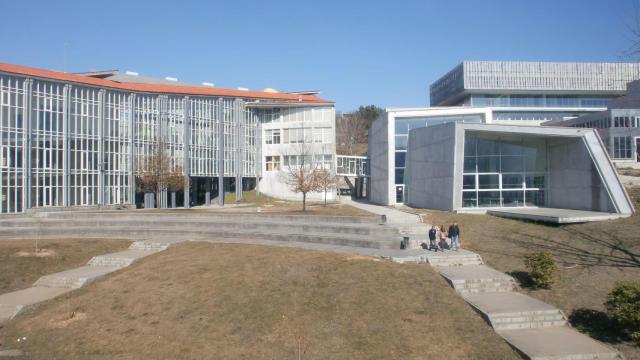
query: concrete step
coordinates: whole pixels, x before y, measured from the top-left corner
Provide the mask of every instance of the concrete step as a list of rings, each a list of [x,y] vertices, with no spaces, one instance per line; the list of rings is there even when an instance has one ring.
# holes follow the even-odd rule
[[[566,318],[560,310],[551,305],[526,295],[517,292],[495,293],[486,292],[479,294],[469,294],[464,296],[465,300],[484,317],[487,322],[489,322],[496,331],[512,329],[523,329],[562,326],[568,326]]]
[[[103,210],[101,211],[70,211],[48,212],[38,213],[39,217],[50,219],[80,219],[112,217],[118,218],[129,217],[139,219],[149,218],[150,219],[156,219],[160,217],[167,219],[188,219],[192,220],[196,219],[236,221],[240,218],[247,222],[262,221],[277,221],[307,223],[324,223],[377,224],[381,222],[380,216],[338,216],[316,215],[290,215],[267,213],[235,212],[220,212],[201,210],[131,210],[127,211],[117,210]]]
[[[104,276],[121,268],[120,267],[112,266],[84,266],[81,267],[43,276],[34,284],[34,287],[50,287],[75,289],[83,287]]]
[[[434,267],[450,284],[457,291],[463,295],[490,292],[511,292],[515,287],[515,281],[509,276],[484,265],[469,265],[465,266],[438,266]]]
[[[501,324],[494,325],[494,329],[497,331],[509,330],[528,329],[541,328],[562,326],[566,326],[567,322],[562,319],[558,320],[550,320],[546,321],[538,320],[528,320],[520,322],[513,322]]]
[[[457,257],[449,258],[435,259],[427,257],[427,261],[430,265],[435,266],[459,266],[478,265],[482,265],[483,263],[482,259],[478,256],[472,256],[468,257]]]
[[[42,238],[59,238],[63,236],[67,238],[121,238],[133,240],[143,238],[153,238],[160,237],[178,240],[204,240],[214,238],[231,238],[262,239],[280,241],[306,242],[367,248],[392,249],[400,248],[401,239],[395,236],[381,237],[366,235],[340,234],[328,234],[323,232],[313,233],[296,233],[268,231],[242,230],[232,230],[218,229],[214,227],[203,229],[181,228],[171,227],[167,228],[156,226],[148,228],[140,227],[83,227],[67,226],[59,229],[51,229],[45,228],[40,230],[32,228],[16,228],[0,231],[0,238],[11,239],[35,236]]]
[[[479,265],[483,264],[482,258],[478,254],[462,249],[457,251],[446,250],[442,251],[429,251],[426,256],[427,262],[432,266],[458,266]]]
[[[173,244],[169,242],[163,242],[144,240],[142,241],[135,241],[131,244],[129,248],[130,250],[153,251],[160,251],[165,250]]]
[[[0,322],[6,321],[11,319],[29,307],[43,301],[51,299],[72,290],[64,287],[32,287],[30,288],[24,289],[0,295]]]
[[[468,294],[491,293],[495,293],[510,292],[514,290],[512,284],[499,284],[495,285],[470,286],[465,285],[459,286],[460,285],[453,286],[455,290],[462,295]]]
[[[409,255],[405,256],[394,256],[390,259],[394,262],[402,264],[407,263],[425,263],[426,259],[424,255]]]
[[[101,255],[93,257],[88,263],[89,266],[125,267],[129,266],[135,262],[158,251],[154,249],[146,250],[130,249],[124,251]]]
[[[549,327],[529,329],[509,330],[503,330],[498,332],[506,341],[523,354],[526,359],[537,360],[583,360],[622,359],[619,353],[613,349],[567,326],[556,326],[554,327]]]
[[[46,227],[47,229],[64,228],[71,226],[100,228],[109,227],[141,227],[148,228],[161,227],[166,229],[174,227],[178,228],[207,229],[214,228],[218,231],[252,230],[261,231],[281,231],[305,233],[310,232],[318,232],[336,234],[344,234],[386,236],[399,236],[399,231],[396,227],[367,223],[362,224],[336,223],[310,223],[286,221],[272,221],[258,220],[249,222],[241,217],[233,219],[219,219],[214,217],[210,219],[180,219],[162,217],[138,219],[134,217],[123,217],[107,216],[102,218],[72,219],[41,219],[37,218],[0,222],[0,226],[3,230],[2,233],[10,233],[10,229],[16,228],[21,229]]]

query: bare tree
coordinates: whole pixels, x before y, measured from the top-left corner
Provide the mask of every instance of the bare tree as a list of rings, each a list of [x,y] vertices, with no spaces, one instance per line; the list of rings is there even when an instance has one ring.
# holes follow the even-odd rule
[[[336,116],[336,142],[347,154],[345,155],[354,155],[354,145],[367,143],[368,135],[368,130],[369,124],[366,119],[360,116],[356,113],[352,114],[347,114]]]
[[[182,166],[176,166],[172,171],[168,173],[165,183],[166,183],[166,190],[171,193],[171,207],[174,208],[176,207],[176,192],[182,189],[184,189],[185,185],[188,181],[183,174]]]
[[[327,204],[327,194],[329,190],[336,188],[338,183],[338,179],[333,172],[327,169],[318,169],[316,173],[319,191],[324,191],[324,206],[328,205]]]
[[[155,194],[157,203],[161,197],[161,194],[165,191],[170,191],[174,192],[184,187],[185,181],[183,174],[182,167],[178,165],[173,165],[173,160],[166,150],[163,142],[159,142],[153,145],[151,154],[144,157],[139,171],[137,177],[138,187],[140,191],[147,193],[151,192]]]
[[[298,145],[299,151],[292,155],[287,155],[283,154],[283,161],[284,165],[281,174],[283,182],[288,185],[291,191],[302,194],[303,211],[306,211],[306,198],[308,193],[315,192],[320,190],[319,178],[318,174],[320,169],[314,161],[310,146],[304,142]],[[288,161],[284,161],[284,156],[288,156]]]

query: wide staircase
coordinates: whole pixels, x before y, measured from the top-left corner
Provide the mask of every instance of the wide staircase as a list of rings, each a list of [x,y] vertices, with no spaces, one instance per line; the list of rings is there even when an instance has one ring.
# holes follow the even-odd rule
[[[0,239],[31,238],[119,238],[135,240],[142,239],[170,239],[174,241],[193,240],[228,240],[232,241],[249,240],[308,243],[378,249],[399,249],[402,239],[401,229],[396,226],[383,223],[380,217],[285,215],[257,213],[225,213],[201,211],[89,211],[43,212],[28,216],[0,216]]]
[[[563,312],[556,307],[516,291],[517,285],[512,277],[485,265],[480,256],[470,251],[461,250],[459,251],[429,252],[421,257],[444,277],[447,282],[492,326],[494,330],[526,358],[534,360],[621,359],[621,355],[613,349],[571,328]]]

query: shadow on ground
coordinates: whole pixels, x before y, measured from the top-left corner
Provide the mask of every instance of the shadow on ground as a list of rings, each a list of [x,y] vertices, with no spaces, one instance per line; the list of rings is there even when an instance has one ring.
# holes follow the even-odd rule
[[[534,284],[532,279],[529,273],[525,271],[519,271],[515,270],[517,271],[508,272],[507,274],[514,278],[518,283],[521,288],[532,289],[534,289]]]
[[[627,335],[620,331],[618,326],[614,319],[610,318],[605,312],[584,308],[581,308],[573,311],[568,319],[572,326],[584,333],[586,333],[592,337],[604,342],[615,344],[623,343],[630,340]]]

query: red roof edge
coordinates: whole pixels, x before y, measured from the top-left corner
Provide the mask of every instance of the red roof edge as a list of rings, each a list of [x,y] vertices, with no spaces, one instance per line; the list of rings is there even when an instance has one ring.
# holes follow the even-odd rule
[[[73,74],[5,63],[0,63],[0,72],[15,74],[45,79],[61,81],[128,91],[150,93],[176,94],[183,95],[236,97],[254,99],[260,99],[283,100],[307,102],[333,104],[333,102],[326,100],[314,95],[303,95],[284,93],[275,93],[237,90],[218,88],[206,88],[190,86],[150,84],[119,82]]]

